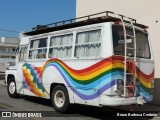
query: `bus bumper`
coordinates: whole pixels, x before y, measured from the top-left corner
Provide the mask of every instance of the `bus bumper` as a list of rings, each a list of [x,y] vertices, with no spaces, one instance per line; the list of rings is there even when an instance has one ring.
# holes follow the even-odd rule
[[[141,96],[136,97],[132,97],[128,98],[120,97],[116,96],[116,97],[105,96],[101,96],[100,99],[100,106],[121,106],[125,105],[138,104],[143,105],[144,102],[145,104],[145,102]]]

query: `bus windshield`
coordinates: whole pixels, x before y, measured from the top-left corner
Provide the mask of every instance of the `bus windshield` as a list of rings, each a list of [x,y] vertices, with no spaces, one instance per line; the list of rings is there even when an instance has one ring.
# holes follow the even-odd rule
[[[136,29],[135,31],[136,35],[136,53],[137,57],[144,58],[148,58],[148,60],[151,56],[149,47],[148,36],[147,32],[140,30]],[[124,51],[125,51],[124,47],[124,43],[123,43],[119,41],[124,41],[124,35],[122,26],[118,25],[112,25],[112,30],[113,40],[113,44],[114,54],[117,55],[124,55]],[[127,40],[131,40],[129,41],[131,42],[127,43],[127,47],[134,48],[134,41],[133,37],[127,36]],[[133,35],[133,29],[130,27],[126,27],[126,34]],[[127,49],[127,55],[132,57],[133,55],[134,57],[134,50],[132,49]]]

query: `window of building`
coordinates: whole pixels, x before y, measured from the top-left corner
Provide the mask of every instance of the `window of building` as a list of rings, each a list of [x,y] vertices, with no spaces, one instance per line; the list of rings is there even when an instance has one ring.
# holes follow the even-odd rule
[[[31,41],[29,53],[29,59],[42,59],[46,58],[47,50],[47,38],[40,38],[42,39],[32,40]]]
[[[66,34],[68,35],[64,35],[51,37],[50,44],[49,53],[48,57],[51,58],[70,58],[72,54],[72,50],[73,38],[73,34]]]
[[[12,48],[12,51],[15,52],[15,48]]]
[[[77,33],[75,48],[75,51],[74,56],[78,58],[89,57],[99,57],[100,55],[100,51],[101,45],[100,36],[101,30],[94,30],[90,31],[82,32]]]
[[[136,51],[137,57],[146,58],[150,58],[151,54],[150,56],[150,51],[148,39],[148,34],[146,32],[139,30],[136,29],[135,31],[136,35]],[[113,40],[114,54],[119,55],[124,55],[124,43],[118,42],[124,40],[124,35],[123,31],[122,26],[113,25],[112,28]],[[127,43],[127,47],[134,48],[134,39],[128,36],[127,37],[128,41],[130,38],[131,42],[129,43]],[[134,56],[134,50],[132,49],[128,49],[127,51],[127,55],[132,56]],[[127,34],[132,35],[133,35],[133,29],[128,27],[126,27]]]
[[[11,56],[12,59],[15,59],[15,56]]]
[[[1,56],[1,58],[9,58],[9,56]]]

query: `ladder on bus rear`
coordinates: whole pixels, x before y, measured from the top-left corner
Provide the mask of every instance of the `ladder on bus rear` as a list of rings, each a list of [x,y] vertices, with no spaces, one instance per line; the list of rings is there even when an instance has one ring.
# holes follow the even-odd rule
[[[136,81],[136,58],[137,60],[136,55],[137,57],[136,48],[136,35],[135,31],[134,22],[136,23],[136,20],[128,17],[126,17],[122,15],[116,14],[112,12],[109,12],[109,13],[114,15],[120,19],[121,21],[122,26],[123,28],[124,40],[120,42],[124,44],[124,82],[123,89],[124,93],[123,91],[123,96],[127,98],[130,97],[132,97],[137,96],[136,89],[136,85],[138,85]],[[132,34],[128,33],[128,29],[125,27],[130,27],[132,32]],[[134,43],[133,47],[129,47],[128,44],[130,43],[132,42]],[[128,54],[129,49],[134,54]],[[129,38],[131,39],[128,39]]]
[[[137,57],[136,52],[136,36],[134,24],[133,25],[133,20],[131,19],[126,18],[130,22],[126,23],[124,22],[122,18],[121,20],[123,28],[124,36],[124,51],[125,49],[124,56],[124,97],[134,97],[136,94],[136,55]],[[126,26],[131,27],[131,33],[128,33]],[[128,44],[130,43],[133,42],[133,47],[129,47]],[[128,52],[130,49],[131,53]],[[131,39],[128,39],[129,38]]]

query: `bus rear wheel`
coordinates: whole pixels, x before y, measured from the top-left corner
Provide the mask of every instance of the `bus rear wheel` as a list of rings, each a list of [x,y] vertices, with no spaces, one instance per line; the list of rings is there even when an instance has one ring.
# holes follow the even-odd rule
[[[7,87],[8,95],[12,98],[17,98],[19,95],[16,90],[16,85],[14,77],[13,77],[9,79]]]
[[[68,93],[66,88],[65,87],[61,85],[56,85],[58,86],[55,86],[52,92],[51,97],[51,101],[54,108],[57,112],[65,113],[69,111],[70,104],[69,99]]]

